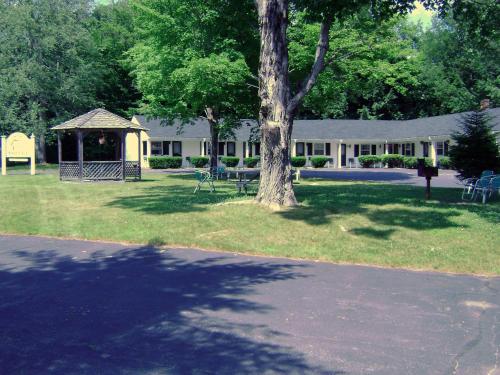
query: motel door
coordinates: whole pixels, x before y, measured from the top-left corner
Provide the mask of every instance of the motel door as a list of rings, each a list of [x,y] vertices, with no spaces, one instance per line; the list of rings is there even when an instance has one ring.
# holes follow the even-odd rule
[[[346,144],[341,144],[341,165],[342,167],[346,166]]]

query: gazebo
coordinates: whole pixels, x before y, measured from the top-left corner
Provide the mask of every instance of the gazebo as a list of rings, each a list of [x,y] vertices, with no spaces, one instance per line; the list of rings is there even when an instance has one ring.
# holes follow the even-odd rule
[[[106,110],[99,108],[65,122],[51,129],[57,131],[58,141],[58,155],[60,180],[94,181],[101,180],[119,180],[124,181],[128,178],[141,179],[141,132],[149,130],[140,125],[136,124]],[[84,138],[93,133],[99,134],[98,143],[103,146],[106,142],[106,135],[115,135],[119,140],[115,146],[114,160],[95,161],[89,160],[84,160]],[[76,156],[73,161],[63,161],[63,136],[76,137]],[[127,151],[126,146],[126,139],[128,133],[135,133],[137,137],[137,160],[126,160]]]

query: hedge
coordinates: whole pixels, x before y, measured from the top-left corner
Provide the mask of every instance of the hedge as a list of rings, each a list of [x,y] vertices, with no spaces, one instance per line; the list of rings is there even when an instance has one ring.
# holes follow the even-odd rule
[[[361,165],[363,168],[367,168],[371,167],[375,164],[381,162],[381,158],[379,156],[373,155],[364,155],[358,157],[358,161]]]
[[[389,168],[400,167],[403,165],[403,156],[398,154],[387,154],[381,156],[381,160],[383,164],[389,167]]]
[[[418,159],[420,158],[414,157],[404,157],[403,160],[403,164],[405,168],[413,169],[417,169],[418,165]],[[432,159],[430,158],[424,158],[425,166],[432,166]]]
[[[329,160],[329,158],[322,156],[314,156],[316,157],[311,157],[311,163],[314,168],[320,168],[324,167]]]
[[[444,169],[453,169],[453,167],[451,161],[449,157],[441,157],[438,162],[439,168]]]
[[[231,157],[227,156],[229,157],[221,157],[221,162],[227,167],[236,167],[238,164],[240,160],[240,158],[238,157]]]
[[[155,169],[173,169],[180,168],[182,165],[182,157],[178,157],[158,156],[153,156],[148,158],[150,168]]]
[[[253,168],[259,163],[260,159],[260,157],[248,157],[244,159],[244,164],[246,167]]]
[[[298,156],[300,157],[292,157],[291,160],[291,164],[292,166],[297,168],[304,167],[306,163],[306,157]]]
[[[208,157],[200,156],[191,156],[190,158],[189,156],[189,161],[194,167],[198,168],[202,168],[206,166],[209,162],[209,158]]]

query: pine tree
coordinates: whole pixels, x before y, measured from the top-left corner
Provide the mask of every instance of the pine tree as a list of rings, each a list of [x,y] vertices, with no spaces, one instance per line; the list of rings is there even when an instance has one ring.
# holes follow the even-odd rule
[[[492,130],[491,118],[486,111],[476,111],[462,116],[460,120],[460,131],[453,134],[452,138],[456,144],[450,146],[449,154],[451,162],[454,167],[459,173],[460,178],[464,179],[467,178],[479,177],[484,170],[491,170],[496,171],[500,170],[500,160],[499,145],[497,144],[496,137]]]

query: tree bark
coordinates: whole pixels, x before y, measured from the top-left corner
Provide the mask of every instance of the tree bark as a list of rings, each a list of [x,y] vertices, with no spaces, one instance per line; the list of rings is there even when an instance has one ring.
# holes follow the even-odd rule
[[[211,146],[210,161],[210,170],[212,170],[218,166],[218,151],[219,131],[218,120],[212,108],[207,107],[205,111],[210,127]]]
[[[261,43],[259,73],[259,96],[261,101],[259,115],[261,130],[261,172],[259,190],[256,199],[259,203],[275,208],[298,205],[293,188],[290,162],[291,156],[290,143],[294,117],[300,103],[309,90],[313,87],[319,74],[323,70],[325,56],[328,49],[329,31],[331,23],[331,18],[327,18],[322,22],[320,35],[316,51],[315,60],[310,73],[300,85],[296,94],[292,98],[289,80],[289,70],[287,36],[289,0],[256,0],[258,11]]]
[[[288,53],[286,37],[286,32],[288,24],[288,0],[258,0],[258,8],[261,44],[259,74],[259,94],[261,101],[259,116],[261,127],[261,172],[259,190],[256,198],[259,203],[275,208],[283,206],[295,206],[297,202],[294,194],[291,175],[290,154],[290,142],[293,118],[289,116],[287,108],[290,97],[288,67]]]

